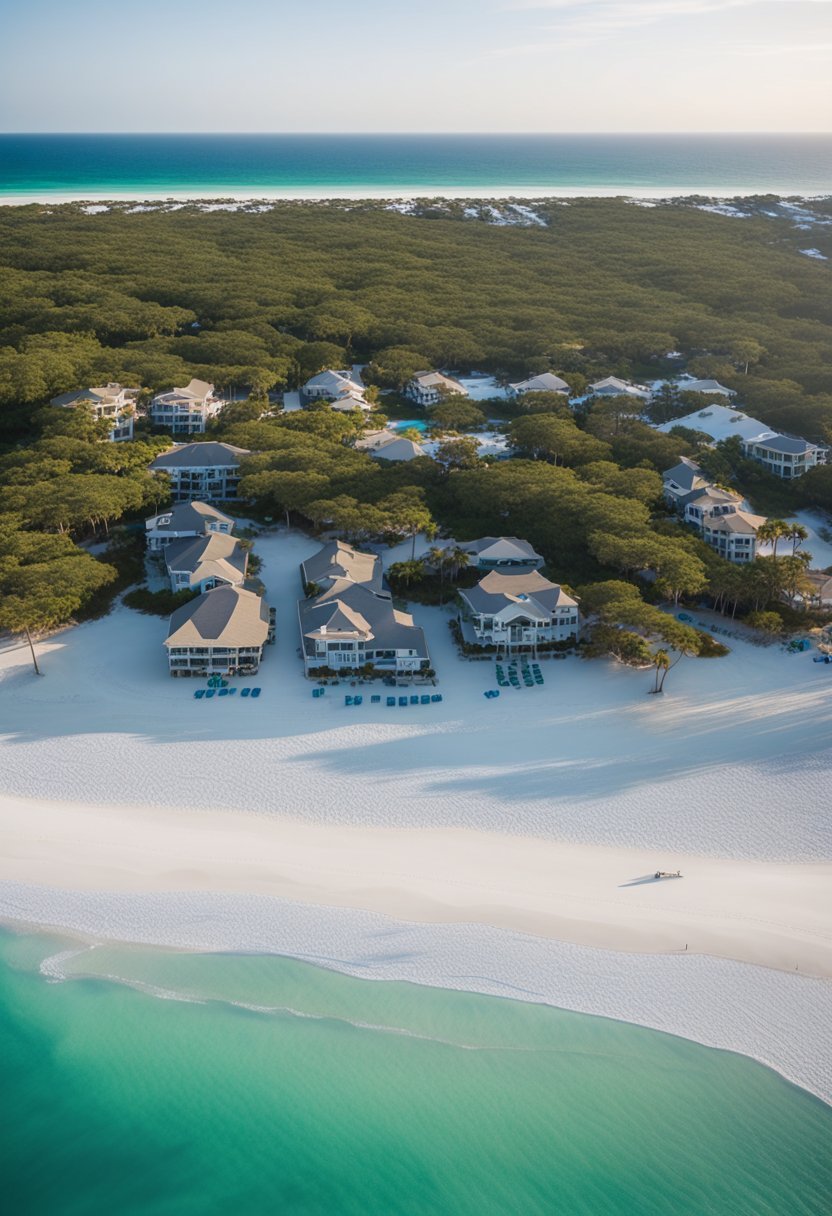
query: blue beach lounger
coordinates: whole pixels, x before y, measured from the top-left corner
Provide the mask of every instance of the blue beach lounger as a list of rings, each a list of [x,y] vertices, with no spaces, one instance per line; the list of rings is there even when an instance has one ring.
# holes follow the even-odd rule
[[[432,703],[442,702],[443,699],[442,694],[432,694],[431,699]]]
[[[386,699],[386,703],[388,707],[394,707],[396,704],[396,700],[395,696],[388,696]]]
[[[211,688],[205,691],[205,695],[206,699],[214,697],[216,689]]]
[[[371,695],[371,704],[378,704],[381,700],[381,696],[377,694]]]
[[[425,705],[430,703],[430,696],[425,694],[420,696],[420,704]]]
[[[419,695],[411,695],[409,699],[411,706],[419,703]]]
[[[399,706],[408,706],[408,700],[407,696],[400,696],[398,699]]]
[[[251,689],[250,695],[255,698],[259,696],[261,691],[261,687],[255,687]]]
[[[363,702],[363,695],[358,695],[353,697],[353,702],[354,706],[360,706]]]
[[[248,697],[250,694],[250,687],[245,687],[241,689],[241,697]]]
[[[227,687],[219,688],[219,697],[223,697],[228,695],[229,691]]]
[[[198,689],[200,690],[195,690],[193,695],[195,699],[200,699],[204,697],[206,690],[202,689]],[[815,661],[820,661],[819,659]]]
[[[353,706],[354,697],[350,695],[345,695],[345,706]]]

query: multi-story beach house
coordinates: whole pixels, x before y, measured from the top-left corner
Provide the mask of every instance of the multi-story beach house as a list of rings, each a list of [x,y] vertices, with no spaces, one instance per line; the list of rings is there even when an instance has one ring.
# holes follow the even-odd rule
[[[508,385],[508,393],[512,396],[520,396],[530,392],[553,392],[568,396],[571,392],[570,387],[563,379],[550,372],[546,372]]]
[[[467,389],[458,381],[436,370],[426,370],[418,372],[409,380],[404,389],[404,395],[416,404],[425,407],[437,404],[446,397],[450,395],[468,395]]]
[[[769,472],[782,479],[793,479],[801,476],[810,469],[827,462],[829,449],[824,446],[811,443],[805,439],[792,437],[781,434],[765,433],[754,438],[744,440],[742,446],[745,455],[763,465]]]
[[[215,533],[229,535],[233,530],[235,521],[208,503],[202,502],[181,502],[156,515],[145,520],[147,548],[151,552],[157,552],[162,550],[173,541],[183,538],[191,538]]]
[[[757,531],[766,522],[765,517],[759,516],[738,508],[733,508],[710,513],[704,517],[701,523],[702,538],[724,558],[732,563],[743,564],[753,561],[756,555]]]
[[[204,433],[207,421],[219,413],[226,402],[215,394],[214,385],[197,379],[192,379],[186,387],[176,387],[154,396],[148,407],[148,418],[154,426],[171,431],[175,435],[187,435]]]
[[[705,520],[718,515],[731,513],[742,507],[743,501],[742,496],[730,490],[724,490],[712,484],[686,498],[683,507],[683,514],[685,522],[695,525],[701,529]]]
[[[458,547],[470,556],[470,566],[483,570],[526,571],[539,569],[544,563],[544,559],[536,552],[528,541],[514,537],[484,537],[473,541],[460,543]]]
[[[300,390],[301,403],[306,404],[317,401],[326,401],[334,404],[350,399],[364,404],[358,408],[372,408],[364,399],[365,386],[359,372],[355,369],[346,369],[340,370],[326,369],[307,380]]]
[[[192,500],[207,501],[234,501],[237,496],[237,488],[240,480],[239,467],[241,459],[251,454],[246,450],[223,442],[204,442],[178,445],[156,458],[150,465],[150,470],[166,473],[170,479],[171,492],[175,502]]]
[[[231,536],[213,533],[205,536],[178,539],[168,544],[164,551],[165,563],[172,591],[195,590],[203,592],[220,585],[241,586],[245,582],[248,562],[248,551]]]
[[[222,584],[200,595],[174,612],[170,619],[168,634],[165,643],[171,676],[247,675],[256,673],[262,660],[265,645],[275,640],[274,613],[263,599],[249,590]]]
[[[141,389],[125,387],[118,383],[109,383],[105,385],[62,394],[51,399],[51,404],[58,407],[69,408],[85,407],[90,409],[96,419],[105,419],[112,425],[108,437],[113,443],[133,439],[136,402]]]
[[[578,637],[580,618],[577,600],[566,593],[560,585],[553,583],[535,570],[522,573],[502,573],[492,570],[473,588],[460,590],[459,595],[463,605],[463,637],[467,626],[473,631],[473,639],[480,644],[493,644],[506,653],[529,652],[546,642],[567,642]]]
[[[337,671],[370,665],[378,671],[411,676],[429,668],[430,658],[423,630],[414,624],[412,616],[394,608],[390,592],[383,588],[380,560],[372,555],[361,553],[340,542],[332,542],[301,565],[303,587],[316,593],[298,602],[298,617],[302,651],[306,675],[313,675],[323,668]]]
[[[610,376],[591,383],[586,392],[598,397],[630,396],[640,399],[645,402],[649,401],[651,397],[651,391],[647,386],[630,382],[614,376]]]

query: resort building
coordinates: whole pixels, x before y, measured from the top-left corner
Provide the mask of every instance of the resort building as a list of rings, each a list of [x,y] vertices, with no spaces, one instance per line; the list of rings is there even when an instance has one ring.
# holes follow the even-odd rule
[[[220,585],[240,586],[245,582],[248,560],[248,551],[231,536],[214,533],[209,535],[172,541],[164,550],[165,563],[172,591],[193,590],[204,592]]]
[[[716,403],[712,403],[699,410],[662,424],[655,428],[661,432],[667,433],[676,427],[683,427],[706,434],[716,443],[736,435],[742,441],[762,436],[771,436],[776,433],[766,426],[763,422],[729,406]]]
[[[274,641],[274,614],[262,598],[242,588],[222,585],[204,593],[175,611],[170,618],[168,635],[164,643],[168,656],[170,674],[174,676],[245,675],[257,673],[266,643]]]
[[[485,570],[498,569],[535,570],[544,564],[544,560],[527,541],[514,537],[486,537],[473,541],[460,543],[459,547],[471,557],[471,567]]]
[[[215,395],[213,384],[193,378],[185,388],[177,388],[155,395],[148,408],[148,416],[153,426],[168,430],[175,434],[197,434],[205,432],[207,420],[217,415],[226,402]]]
[[[593,383],[588,386],[587,393],[602,397],[609,397],[626,395],[638,398],[646,402],[651,399],[651,390],[645,386],[627,381],[614,376],[609,376]]]
[[[467,396],[469,391],[458,381],[445,375],[441,371],[418,371],[405,386],[404,395],[417,404],[424,407],[437,404],[447,396],[455,394]]]
[[[387,460],[398,461],[408,461],[426,455],[425,449],[419,444],[409,438],[403,437],[390,430],[385,429],[376,431],[367,432],[356,441],[355,445],[356,449],[366,451],[372,456]]]
[[[363,400],[365,387],[359,372],[355,369],[336,370],[326,369],[307,380],[300,390],[302,404],[317,401],[335,401],[347,395],[355,395]]]
[[[166,473],[170,479],[172,496],[176,502],[191,500],[212,501],[228,501],[236,499],[239,480],[239,465],[242,458],[249,455],[250,451],[220,442],[202,442],[175,446],[155,459],[150,466],[151,471]]]
[[[132,439],[134,432],[134,417],[140,388],[127,388],[118,383],[109,383],[105,385],[62,394],[51,399],[51,405],[66,408],[86,407],[90,409],[97,420],[105,419],[112,425],[107,439],[113,442],[118,442]]]
[[[312,556],[300,564],[302,584],[307,594],[309,588],[317,588],[319,593],[331,587],[334,583],[345,581],[367,586],[376,591],[381,591],[383,584],[383,570],[380,556],[359,551],[343,541],[335,540],[325,545]]]
[[[355,390],[345,390],[330,402],[330,408],[337,412],[350,412],[356,410],[360,410],[367,414],[374,408],[372,403],[366,400],[362,393]]]
[[[760,463],[771,473],[783,479],[793,479],[801,476],[808,470],[820,464],[826,464],[829,449],[800,438],[795,438],[779,434],[767,433],[745,441],[742,446],[744,455]]]
[[[381,563],[375,555],[362,553],[341,542],[332,542],[301,564],[301,575],[305,589],[324,590],[298,602],[299,625],[305,670],[310,675],[322,668],[338,671],[370,665],[380,671],[400,675],[412,675],[431,666],[423,629],[414,625],[412,616],[394,608],[390,593],[383,589]]]
[[[725,559],[734,563],[741,564],[753,561],[756,555],[757,531],[766,522],[765,518],[738,508],[706,516],[701,522],[702,538]]]
[[[546,372],[519,382],[509,384],[508,391],[510,395],[517,396],[530,392],[554,392],[568,396],[571,391],[570,386],[561,378],[550,372]]]
[[[678,464],[662,473],[664,497],[669,504],[683,512],[685,504],[691,497],[708,488],[710,483],[703,473],[699,465],[688,458],[683,456]]]
[[[170,542],[183,538],[191,538],[215,533],[229,535],[234,529],[234,520],[209,504],[202,502],[183,502],[145,520],[147,548],[151,552],[157,552],[164,549]]]
[[[543,643],[564,642],[577,638],[580,626],[578,603],[557,584],[551,582],[537,571],[509,574],[492,571],[474,588],[460,590],[459,594],[463,604],[463,637],[466,624],[473,630],[474,640],[480,644],[493,644],[507,653],[533,650]]]

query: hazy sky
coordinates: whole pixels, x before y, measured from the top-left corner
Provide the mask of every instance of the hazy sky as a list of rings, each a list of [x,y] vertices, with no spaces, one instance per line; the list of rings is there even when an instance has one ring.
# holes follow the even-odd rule
[[[0,129],[8,131],[722,131],[829,131],[832,125],[832,0],[411,0],[10,0],[0,0]]]

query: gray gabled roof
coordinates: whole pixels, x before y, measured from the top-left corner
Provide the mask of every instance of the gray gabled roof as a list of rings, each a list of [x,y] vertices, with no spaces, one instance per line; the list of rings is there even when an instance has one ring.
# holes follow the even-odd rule
[[[466,600],[475,613],[489,615],[498,613],[510,604],[528,604],[530,611],[540,610],[543,616],[550,616],[555,608],[577,606],[577,601],[566,593],[560,585],[552,583],[537,571],[514,574],[505,574],[493,571],[484,577],[476,587],[459,591],[460,596]]]
[[[299,600],[299,615],[301,631],[304,639],[321,636],[358,638],[370,642],[372,649],[413,649],[420,658],[429,657],[423,629],[413,624],[412,617],[395,609],[389,594],[376,592],[366,585],[339,580],[321,595],[312,600]],[[321,633],[321,626],[325,626],[325,634]]]
[[[181,468],[207,468],[220,467],[237,468],[241,458],[251,454],[248,450],[221,442],[209,441],[208,442],[177,445],[168,451],[163,453],[150,464],[151,470],[161,470]]]
[[[689,492],[695,489],[704,487],[706,483],[700,467],[693,461],[683,456],[678,464],[662,473],[663,483],[673,482],[682,489]]]
[[[408,461],[426,455],[424,450],[418,443],[406,438],[396,438],[388,443],[384,443],[377,447],[368,449],[371,455],[378,458],[395,461]]]
[[[509,386],[515,393],[536,392],[555,392],[569,394],[571,390],[568,384],[561,378],[549,371],[522,381],[513,383]]]
[[[252,592],[234,586],[222,585],[202,594],[178,609],[171,615],[168,636],[164,644],[168,647],[201,647],[212,645],[231,647],[258,647],[266,642],[269,630],[269,608],[265,601]]]
[[[338,539],[325,545],[313,555],[301,563],[301,571],[304,584],[314,583],[321,585],[343,579],[359,584],[366,584],[377,590],[382,586],[383,572],[381,560],[377,555],[364,553]]]
[[[198,576],[194,581],[201,581],[214,577],[237,584],[244,581],[247,564],[247,554],[238,541],[223,533],[210,533],[203,536],[181,538],[170,543],[164,551],[165,562],[169,572],[187,573]]]
[[[146,528],[161,532],[180,533],[192,532],[197,535],[204,533],[212,522],[234,526],[233,520],[215,507],[207,503],[196,501],[176,504],[166,511],[159,512],[156,516],[146,519]],[[169,522],[156,522],[165,519]]]
[[[508,560],[531,563],[543,561],[528,541],[515,537],[483,537],[470,542],[464,542],[459,546],[467,552],[479,557],[486,555],[497,560]]]

